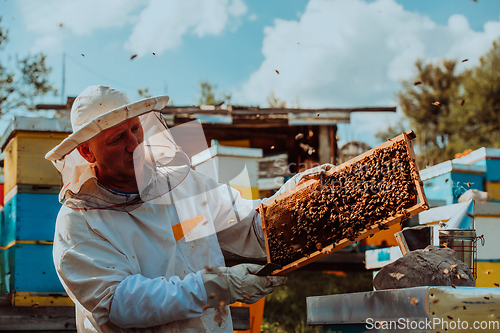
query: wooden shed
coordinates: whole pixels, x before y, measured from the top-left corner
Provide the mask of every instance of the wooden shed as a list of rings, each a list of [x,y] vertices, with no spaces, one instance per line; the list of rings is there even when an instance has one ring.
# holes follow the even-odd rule
[[[263,108],[256,107],[228,105],[222,106],[168,106],[162,111],[167,122],[171,126],[182,124],[193,120],[199,120],[202,124],[207,143],[214,139],[218,140],[221,145],[261,148],[265,156],[287,153],[291,174],[317,164],[329,163],[336,164],[338,158],[337,135],[337,123],[350,123],[350,115],[354,112],[396,112],[396,107],[331,108],[317,109]],[[183,147],[191,156],[201,151],[195,145],[191,146]],[[189,136],[190,134],[187,130],[184,135]]]

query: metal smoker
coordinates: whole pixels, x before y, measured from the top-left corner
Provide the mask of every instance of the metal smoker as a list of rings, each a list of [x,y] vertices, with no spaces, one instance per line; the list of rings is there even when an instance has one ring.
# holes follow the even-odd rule
[[[476,264],[477,248],[476,242],[480,240],[483,247],[484,245],[484,239],[483,235],[478,237],[474,228],[474,201],[470,200],[467,204],[450,219],[439,232],[439,247],[446,247],[455,251],[455,258],[465,263],[472,272],[475,278],[477,278],[477,268]]]

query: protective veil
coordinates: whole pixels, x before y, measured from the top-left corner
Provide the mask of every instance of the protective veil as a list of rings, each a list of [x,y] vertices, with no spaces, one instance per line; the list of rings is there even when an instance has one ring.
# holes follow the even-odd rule
[[[144,141],[134,150],[133,161],[130,166],[134,168],[140,192],[126,194],[104,188],[98,181],[94,170],[95,166],[86,161],[76,149],[62,159],[54,161],[54,164],[62,176],[63,189],[60,193],[60,201],[66,206],[77,209],[103,209],[126,210],[134,209],[142,203],[156,198],[170,191],[177,186],[186,178],[190,168],[190,160],[175,143],[162,117],[160,112],[150,112],[139,116],[144,133]]]
[[[133,161],[139,192],[127,193],[106,188],[96,179],[95,166],[85,160],[74,147],[64,154],[55,149],[47,155],[62,175],[63,185],[60,195],[62,206],[57,219],[53,254],[56,270],[65,289],[76,305],[77,329],[81,332],[232,332],[232,324],[228,306],[207,309],[208,298],[201,273],[207,266],[225,267],[221,248],[245,257],[265,257],[258,216],[254,209],[259,202],[242,199],[238,191],[194,171],[189,164],[189,160],[173,139],[157,108],[138,115],[144,132],[144,141],[134,150]]]

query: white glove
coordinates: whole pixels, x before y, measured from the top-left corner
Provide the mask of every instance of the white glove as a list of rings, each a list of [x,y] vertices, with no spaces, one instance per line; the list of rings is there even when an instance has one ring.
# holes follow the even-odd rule
[[[302,183],[311,179],[318,179],[326,174],[326,172],[333,168],[335,166],[329,163],[321,165],[315,167],[296,174],[291,178],[274,194],[268,198],[264,198],[260,201],[263,203],[284,193],[290,190],[296,186]],[[260,213],[256,213],[254,217],[254,225],[256,233],[260,240],[263,245],[265,244],[264,235],[262,228]]]
[[[277,196],[290,190],[296,186],[308,180],[313,179],[318,179],[328,171],[335,166],[327,163],[327,164],[320,165],[310,169],[308,169],[300,173],[298,173],[288,180],[274,195],[269,198],[263,199],[262,202],[264,202],[272,198]]]
[[[228,305],[238,301],[249,304],[253,304],[266,295],[274,291],[274,287],[279,286],[285,283],[288,278],[279,276],[259,276],[255,275],[263,266],[252,264],[242,264],[231,267],[212,267],[201,271],[201,275],[208,297],[208,305],[211,307],[218,307],[222,304]]]

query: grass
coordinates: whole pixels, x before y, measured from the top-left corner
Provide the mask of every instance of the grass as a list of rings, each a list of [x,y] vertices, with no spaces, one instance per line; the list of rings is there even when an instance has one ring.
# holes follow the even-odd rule
[[[366,291],[372,290],[372,274],[370,271],[345,273],[341,272],[332,272],[328,273],[319,271],[298,270],[287,274],[288,280],[284,286],[276,288],[274,292],[266,297],[263,320],[261,330],[261,332],[268,333],[318,333],[322,332],[321,326],[307,326],[306,297]]]

